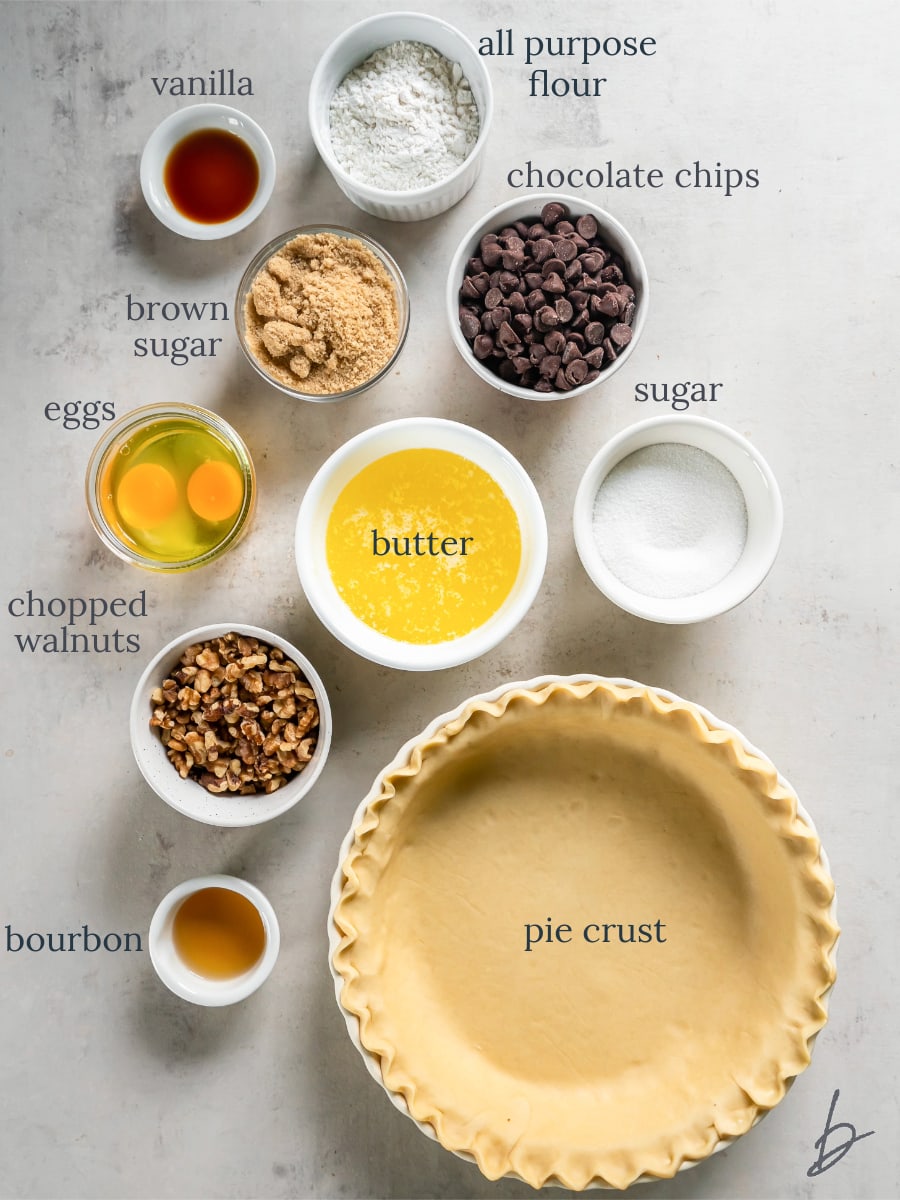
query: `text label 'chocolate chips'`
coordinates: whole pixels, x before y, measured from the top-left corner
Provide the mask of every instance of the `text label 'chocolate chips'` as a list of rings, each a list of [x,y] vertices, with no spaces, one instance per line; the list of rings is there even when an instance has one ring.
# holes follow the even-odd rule
[[[565,203],[549,202],[538,217],[526,217],[482,238],[475,256],[469,259],[459,294],[459,325],[477,360],[505,381],[542,393],[565,392],[594,381],[630,343],[636,307],[634,288],[626,277],[624,259],[601,240],[598,221],[592,214],[572,215]]]

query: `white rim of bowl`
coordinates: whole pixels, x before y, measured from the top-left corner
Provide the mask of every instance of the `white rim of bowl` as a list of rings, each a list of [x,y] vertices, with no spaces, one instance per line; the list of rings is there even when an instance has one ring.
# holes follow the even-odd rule
[[[351,650],[369,660],[398,670],[429,671],[456,667],[483,655],[507,638],[531,608],[544,576],[548,543],[546,521],[538,491],[524,467],[506,447],[478,429],[462,423],[434,417],[412,417],[386,422],[359,433],[334,452],[318,470],[302,499],[295,531],[295,558],[300,581],[310,606],[330,633]],[[324,549],[324,536],[316,538],[315,526],[325,493],[336,473],[362,447],[408,431],[423,431],[424,442],[406,446],[389,446],[361,462],[354,475],[369,463],[403,448],[448,448],[438,440],[441,432],[476,441],[519,485],[519,504],[489,465],[470,458],[495,480],[517,513],[522,541],[522,564],[515,586],[516,596],[502,605],[483,625],[452,641],[430,644],[404,643],[378,633],[355,616],[332,585],[320,583],[319,574],[330,581]],[[467,457],[464,450],[454,448],[451,452]],[[322,528],[327,528],[328,513],[322,517]],[[318,547],[310,558],[308,546]],[[301,562],[313,562],[313,566],[301,566]]]
[[[238,286],[234,308],[235,329],[241,349],[251,366],[262,379],[286,395],[315,403],[329,403],[353,398],[379,383],[393,368],[405,345],[409,331],[411,307],[408,288],[405,278],[397,262],[386,248],[369,235],[353,228],[332,224],[310,224],[293,229],[270,240],[253,258],[243,273]],[[289,387],[271,376],[256,359],[246,343],[244,303],[249,296],[253,281],[271,256],[295,238],[302,235],[314,235],[318,233],[330,233],[343,238],[357,240],[373,253],[384,265],[394,287],[399,322],[397,343],[392,355],[380,370],[369,379],[342,392],[322,394],[312,393]]]
[[[763,584],[776,560],[783,532],[783,502],[776,478],[763,456],[750,441],[728,426],[705,417],[672,415],[650,418],[627,427],[607,441],[594,456],[583,474],[576,495],[573,511],[573,529],[576,547],[584,569],[596,587],[615,605],[637,617],[662,624],[694,624],[720,616],[741,604]],[[594,500],[603,481],[614,467],[634,452],[661,443],[696,445],[692,439],[664,438],[641,441],[644,433],[665,429],[671,430],[700,429],[709,431],[713,437],[730,443],[746,454],[762,478],[771,503],[771,510],[765,522],[766,530],[759,556],[759,568],[750,587],[727,593],[725,601],[715,599],[740,562],[713,587],[688,597],[662,598],[644,596],[621,581],[602,559],[593,539],[592,514]],[[744,496],[748,515],[748,539],[755,509],[749,502],[746,492],[729,465],[711,447],[699,447],[717,459],[736,480]]]
[[[190,1002],[207,1007],[222,1007],[241,1001],[257,990],[271,974],[280,951],[280,929],[274,909],[267,897],[254,885],[234,876],[218,874],[188,880],[174,887],[160,902],[151,920],[148,935],[148,949],[153,966],[159,978],[173,993]],[[179,960],[171,940],[171,925],[178,908],[189,896],[208,888],[220,888],[244,896],[257,909],[264,927],[266,942],[262,956],[249,970],[233,978],[214,980],[201,976]],[[192,977],[198,980],[197,986],[191,986]]]
[[[440,18],[427,14],[405,10],[375,14],[353,25],[330,44],[320,58],[311,81],[309,93],[309,124],[312,137],[318,152],[332,174],[361,195],[375,202],[399,199],[410,202],[426,200],[437,194],[451,182],[461,176],[473,157],[480,153],[488,135],[493,116],[493,90],[490,75],[483,65],[473,44],[459,29]],[[479,135],[470,152],[454,171],[434,183],[421,188],[399,191],[380,188],[362,181],[345,170],[339,163],[332,150],[329,127],[321,128],[313,110],[315,99],[321,94],[323,77],[340,48],[361,30],[382,23],[386,18],[397,19],[411,18],[426,25],[443,29],[469,47],[481,71],[481,83],[485,98],[485,112],[479,111]],[[389,43],[382,43],[373,47],[366,57]],[[363,62],[363,58],[346,72],[344,77]],[[466,78],[471,86],[471,79],[468,73],[464,72]],[[327,101],[330,108],[331,95]]]
[[[407,740],[391,761],[379,771],[369,791],[357,806],[339,851],[337,866],[332,878],[329,910],[327,918],[328,964],[332,978],[336,1002],[352,1042],[361,1056],[370,1075],[378,1082],[392,1104],[433,1141],[438,1142],[434,1129],[413,1116],[403,1095],[392,1091],[385,1085],[378,1057],[364,1047],[360,1037],[358,1017],[344,1008],[340,1000],[344,980],[334,965],[334,957],[341,943],[334,918],[344,887],[343,866],[354,842],[357,830],[369,805],[380,793],[381,779],[405,766],[414,746],[430,739],[444,726],[459,719],[470,706],[479,702],[493,703],[512,690],[533,690],[550,684],[607,683],[615,686],[644,688],[649,686],[657,694],[673,703],[690,704],[697,709],[710,726],[734,736],[751,754],[771,763],[770,759],[733,726],[715,716],[702,705],[687,701],[673,692],[622,677],[609,677],[588,673],[570,675],[547,674],[525,681],[502,684],[490,691],[466,699],[454,709],[435,718],[419,733]],[[819,842],[821,863],[833,880],[827,855],[813,820],[797,797],[797,815],[807,823]],[[706,1158],[726,1148],[744,1134],[719,1140]],[[796,790],[775,767],[779,784],[796,796]],[[463,1151],[452,1150],[453,1155],[477,1166],[475,1157]],[[828,913],[837,926],[837,898],[836,890]],[[683,1162],[677,1173],[694,1168],[706,1159]],[[657,1176],[641,1175],[634,1183],[660,1182]],[[822,995],[822,1006],[827,1013],[832,986]],[[596,1182],[585,1190],[620,1190]],[[839,935],[830,953],[832,964],[836,965]],[[526,1183],[517,1173],[511,1172],[503,1176]],[[758,1114],[751,1127],[759,1123],[771,1109]],[[820,1029],[807,1042],[811,1052]],[[788,1088],[793,1085],[796,1076],[788,1081]]]
[[[179,235],[192,240],[209,241],[229,237],[248,227],[263,211],[271,198],[276,178],[276,159],[269,138],[257,122],[241,111],[230,106],[212,103],[204,103],[177,110],[157,125],[145,144],[140,163],[140,180],[143,195],[150,210],[165,227]],[[221,128],[240,137],[251,148],[259,168],[259,180],[255,196],[248,207],[231,220],[218,223],[197,222],[179,213],[168,197],[163,178],[165,163],[171,150],[184,137],[206,127]]]
[[[556,192],[526,194],[497,206],[472,225],[459,243],[450,264],[445,295],[447,316],[453,343],[468,366],[486,383],[507,395],[544,402],[569,399],[582,395],[609,380],[630,358],[643,332],[650,303],[650,281],[643,255],[633,236],[612,214],[582,197]],[[553,202],[564,203],[573,211],[593,215],[604,229],[611,229],[619,241],[628,248],[639,271],[640,302],[636,307],[631,341],[611,365],[603,369],[597,379],[564,392],[542,393],[507,382],[483,366],[475,357],[459,326],[460,288],[465,275],[465,265],[483,236],[502,227],[504,218],[518,211],[519,217],[535,211],[539,214],[544,205]]]
[[[283,814],[305,797],[314,786],[325,767],[332,741],[332,713],[327,693],[321,678],[313,665],[298,648],[279,635],[259,627],[237,622],[221,622],[194,629],[171,640],[156,653],[142,673],[134,690],[129,713],[130,737],[133,755],[145,782],[165,803],[185,817],[218,828],[242,828],[262,824]],[[251,637],[280,648],[298,665],[315,693],[319,711],[319,732],[313,757],[305,768],[274,793],[243,797],[247,801],[270,800],[273,809],[252,819],[230,819],[188,811],[172,790],[159,782],[147,763],[144,749],[138,741],[138,730],[143,734],[149,729],[150,693],[166,676],[159,671],[163,664],[175,665],[186,647],[197,642],[207,641],[231,632]],[[159,761],[171,770],[173,785],[192,783],[212,806],[218,798],[206,792],[198,782],[192,779],[182,780],[175,768],[165,757],[165,751],[155,731],[151,730],[163,757]],[[290,789],[295,782],[298,786],[295,792]]]

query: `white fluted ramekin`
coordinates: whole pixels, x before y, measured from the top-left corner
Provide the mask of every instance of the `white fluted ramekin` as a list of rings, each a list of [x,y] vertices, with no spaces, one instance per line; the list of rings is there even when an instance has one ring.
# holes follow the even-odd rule
[[[474,46],[460,31],[439,18],[413,12],[395,12],[375,15],[351,27],[333,42],[321,57],[311,82],[309,96],[309,125],[318,151],[342,192],[360,209],[382,219],[407,222],[429,219],[445,211],[460,201],[472,187],[480,171],[493,111],[493,95],[490,77]],[[398,41],[422,42],[460,66],[470,86],[479,112],[480,128],[476,144],[464,162],[447,177],[428,186],[406,191],[387,190],[364,183],[347,172],[339,163],[332,148],[330,133],[330,104],[335,91],[348,73],[379,49]]]

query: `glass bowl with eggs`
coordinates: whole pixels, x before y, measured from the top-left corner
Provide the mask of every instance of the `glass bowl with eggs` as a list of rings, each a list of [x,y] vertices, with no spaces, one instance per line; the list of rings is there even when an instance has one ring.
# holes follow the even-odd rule
[[[121,559],[150,570],[176,572],[199,567],[218,558],[239,541],[246,530],[255,505],[255,472],[246,446],[237,432],[220,416],[202,408],[181,404],[158,404],[138,408],[111,425],[95,448],[86,471],[86,500],[91,521],[102,542]]]

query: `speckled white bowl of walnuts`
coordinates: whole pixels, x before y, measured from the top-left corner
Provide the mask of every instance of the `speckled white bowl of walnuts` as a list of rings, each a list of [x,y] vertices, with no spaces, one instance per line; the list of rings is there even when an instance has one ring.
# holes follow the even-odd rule
[[[324,768],[331,742],[332,718],[327,694],[318,672],[298,648],[275,633],[250,625],[233,623],[202,626],[185,633],[164,646],[148,664],[135,689],[130,712],[131,743],[137,764],[148,785],[171,807],[199,822],[221,827],[238,827],[260,824],[284,813],[310,791]],[[230,633],[277,650],[298,667],[303,679],[284,696],[284,682],[278,689],[265,685],[257,696],[259,712],[246,711],[220,735],[219,740],[229,743],[228,729],[234,730],[234,747],[218,749],[214,760],[200,764],[210,778],[225,759],[237,778],[251,773],[251,766],[238,759],[238,737],[271,736],[276,719],[285,723],[277,727],[278,741],[302,758],[311,751],[310,759],[275,790],[243,794],[237,789],[212,792],[190,773],[184,778],[169,757],[158,728],[150,725],[155,712],[161,705],[170,711],[202,712],[217,701],[215,668],[206,672],[212,677],[193,709],[183,707],[194,699],[186,695],[182,701],[154,700],[154,693],[173,674],[188,647],[222,638]],[[255,669],[263,680],[266,670],[289,674],[278,666],[252,662],[245,667],[235,663],[241,679]],[[311,688],[318,711],[318,724],[302,730]],[[215,721],[198,724],[192,720],[185,727],[185,733],[204,733],[203,725],[221,728]],[[183,767],[190,767],[187,744],[184,751],[174,751]],[[241,786],[264,788],[266,783],[247,778]],[[282,716],[265,699],[272,692]],[[201,759],[207,757],[196,738],[192,739]],[[315,732],[315,742],[297,750]],[[267,757],[277,759],[277,748],[273,746]],[[295,725],[292,732],[286,732],[287,723]]]

